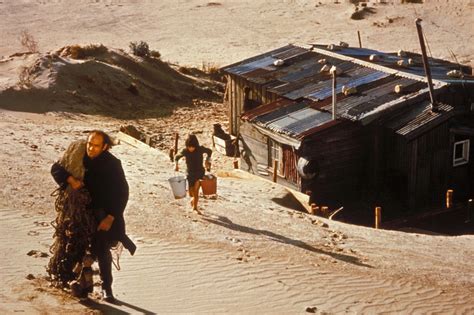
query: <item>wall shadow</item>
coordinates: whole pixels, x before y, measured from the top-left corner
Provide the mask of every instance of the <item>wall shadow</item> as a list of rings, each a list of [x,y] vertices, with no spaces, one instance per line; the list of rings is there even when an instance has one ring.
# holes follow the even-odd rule
[[[373,268],[373,266],[361,262],[359,258],[349,255],[331,252],[316,248],[302,241],[293,239],[288,237],[265,230],[257,229],[233,223],[233,222],[226,217],[219,215],[217,219],[207,217],[203,217],[203,219],[211,223],[233,230],[241,232],[246,233],[257,235],[262,235],[266,236],[271,240],[282,243],[295,246],[297,247],[314,253],[326,255],[338,260],[355,265],[368,268]]]

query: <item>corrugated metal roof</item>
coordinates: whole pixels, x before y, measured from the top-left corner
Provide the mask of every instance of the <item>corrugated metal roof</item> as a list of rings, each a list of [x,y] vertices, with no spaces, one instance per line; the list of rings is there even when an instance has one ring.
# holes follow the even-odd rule
[[[422,58],[420,54],[409,52],[404,52],[405,56],[401,57],[396,53],[391,53],[383,52],[371,49],[352,47],[336,47],[335,53],[363,60],[368,61],[371,55],[376,55],[379,57],[374,61],[369,61],[372,63],[398,70],[402,72],[424,77],[425,75]],[[430,69],[433,79],[445,82],[462,84],[467,82],[474,83],[474,78],[472,75],[472,69],[469,67],[445,60],[434,58],[428,58]],[[461,70],[465,73],[465,78],[453,78],[448,76],[447,73],[452,70]],[[316,45],[315,43],[314,47],[330,51],[327,45]],[[405,66],[401,67],[396,63],[401,60],[405,61]],[[408,65],[409,58],[413,61],[412,65]]]
[[[317,110],[311,107],[311,102],[308,101],[292,102],[284,104],[278,101],[265,106],[276,108],[275,110],[267,112],[260,110],[261,114],[254,114],[258,112],[258,108],[245,114],[244,118],[249,121],[274,132],[297,139],[302,139],[302,134],[316,127],[323,125],[331,120],[331,114]]]
[[[337,78],[337,95],[336,116],[347,119],[367,123],[385,111],[395,106],[405,103],[407,99],[424,99],[425,93],[427,99],[427,85],[424,81],[423,73],[418,73],[418,69],[408,69],[416,75],[411,75],[401,72],[406,70],[399,69],[395,70],[362,61],[358,61],[352,58],[368,59],[371,54],[384,55],[384,62],[396,60],[397,56],[368,49],[346,48],[336,51],[327,51],[317,48],[313,51],[293,45],[289,45],[223,68],[224,72],[241,77],[251,82],[259,84],[268,91],[280,96],[282,100],[261,106],[243,114],[242,119],[250,121],[263,128],[298,140],[331,121],[332,76],[327,72],[320,72],[324,64],[334,65],[343,72]],[[342,93],[342,86],[357,88],[357,94],[346,96]],[[425,114],[424,118],[416,121],[420,126],[430,124],[429,115]],[[395,85],[402,85],[405,89],[405,93],[397,94],[394,90]],[[433,72],[444,71],[445,61],[439,69],[435,67]],[[273,62],[279,59],[284,60],[283,65],[277,66]],[[435,89],[447,84],[437,82]],[[414,125],[409,128],[420,129]]]
[[[419,103],[414,106],[410,106],[407,111],[389,121],[386,126],[400,135],[411,139],[427,130],[427,128],[441,123],[452,116],[453,107],[445,104],[438,104],[438,110],[435,112],[431,110],[431,104],[427,101]]]

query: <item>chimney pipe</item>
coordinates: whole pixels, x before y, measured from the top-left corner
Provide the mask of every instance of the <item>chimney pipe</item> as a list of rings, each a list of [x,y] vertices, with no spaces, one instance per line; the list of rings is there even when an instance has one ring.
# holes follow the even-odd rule
[[[431,103],[431,107],[432,111],[436,112],[438,109],[437,104],[434,98],[434,92],[432,80],[431,73],[430,69],[426,52],[426,49],[423,37],[421,22],[422,21],[419,17],[415,21],[416,26],[420,44],[422,53],[422,58],[425,72],[427,79],[428,84]]]
[[[337,68],[334,66],[332,66],[330,70],[330,72],[332,75],[332,120],[335,120],[336,118],[336,82]]]

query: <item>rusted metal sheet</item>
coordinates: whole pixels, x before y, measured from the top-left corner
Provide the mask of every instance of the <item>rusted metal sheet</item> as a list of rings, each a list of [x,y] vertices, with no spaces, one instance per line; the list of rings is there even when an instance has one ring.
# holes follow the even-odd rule
[[[368,84],[381,79],[388,77],[390,74],[383,72],[370,69],[366,68],[362,68],[355,71],[349,73],[342,77],[337,78],[336,93],[341,93],[342,88],[343,86],[350,87],[357,87],[361,85]],[[332,81],[325,81],[317,86],[317,91],[306,96],[308,98],[314,100],[323,100],[329,97],[332,97]]]
[[[431,110],[431,104],[427,101],[413,106],[411,106],[409,110],[393,119],[387,124],[387,128],[394,130],[396,134],[409,138],[409,139],[420,134],[430,128],[447,120],[452,116],[453,107],[445,104],[439,104],[439,109],[436,113]]]
[[[398,56],[398,53],[391,53],[383,52],[371,49],[351,47],[339,47],[336,53],[346,56],[368,61],[370,56],[373,55],[377,56],[376,60],[370,61],[375,64],[399,70],[399,71],[423,77],[425,76],[425,73],[422,62],[421,55],[413,52],[404,52],[402,56]],[[472,70],[470,67],[459,65],[461,64],[435,58],[429,58],[429,63],[433,79],[456,84],[470,83],[474,83],[474,79],[472,76]],[[452,70],[461,70],[465,74],[464,78],[452,78],[447,75],[447,73]],[[324,50],[328,50],[326,45],[313,45],[313,46]],[[405,66],[401,67],[396,63],[403,60]],[[411,58],[411,64],[408,63]]]
[[[324,124],[331,120],[331,115],[327,113],[319,111],[310,107],[310,102],[306,101],[294,102],[269,112],[265,112],[260,115],[254,115],[249,121],[271,131],[298,139],[302,138],[301,135],[309,130]]]

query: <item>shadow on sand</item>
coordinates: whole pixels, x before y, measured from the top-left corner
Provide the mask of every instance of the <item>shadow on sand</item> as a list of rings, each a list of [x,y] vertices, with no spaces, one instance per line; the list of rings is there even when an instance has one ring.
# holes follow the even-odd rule
[[[249,227],[244,226],[234,223],[226,217],[222,216],[217,216],[217,219],[207,217],[203,217],[203,219],[211,223],[225,227],[229,229],[241,232],[258,235],[262,235],[266,236],[271,240],[282,243],[295,246],[308,251],[329,256],[335,259],[348,263],[363,267],[373,268],[373,266],[362,263],[359,258],[345,254],[335,253],[316,248],[302,241],[289,238],[285,236],[281,235],[265,230],[256,229]]]
[[[99,303],[93,300],[89,299],[81,302],[81,304],[93,310],[97,310],[104,314],[128,314],[132,313],[137,314],[137,313],[142,314],[156,314],[156,313],[136,306],[117,299],[113,304]],[[118,307],[122,307],[122,306],[127,308],[129,310],[122,310]]]

